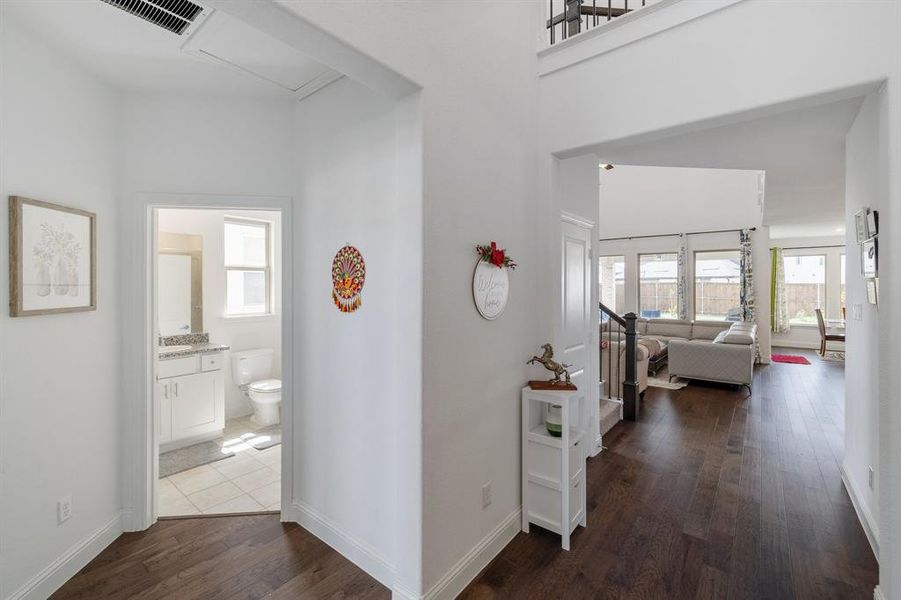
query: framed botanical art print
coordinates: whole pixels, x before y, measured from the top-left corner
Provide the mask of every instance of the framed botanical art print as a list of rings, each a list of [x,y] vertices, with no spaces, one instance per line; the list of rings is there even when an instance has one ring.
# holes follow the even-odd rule
[[[868,210],[866,219],[867,227],[867,233],[868,239],[872,239],[878,235],[878,227],[879,217],[878,219],[879,211],[877,210]]]
[[[873,277],[865,279],[866,283],[867,299],[869,304],[878,305],[878,278]]]
[[[866,278],[872,278],[878,276],[878,239],[872,239],[865,242],[860,246],[861,252],[861,273]]]
[[[96,310],[96,215],[87,211],[11,195],[9,199],[9,234],[10,316],[16,317]]]
[[[855,223],[857,243],[861,244],[869,239],[868,230],[867,217],[868,209],[863,209],[855,214]]]

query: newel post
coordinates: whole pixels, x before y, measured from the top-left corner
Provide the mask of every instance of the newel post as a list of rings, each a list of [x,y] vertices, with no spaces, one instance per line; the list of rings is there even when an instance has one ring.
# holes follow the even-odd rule
[[[581,7],[583,0],[565,0],[564,9],[564,14],[565,26],[567,29],[567,35],[570,36],[578,34],[581,29]]]
[[[637,315],[632,312],[624,314],[626,349],[625,379],[623,383],[623,420],[637,421],[639,417],[639,385],[637,380],[636,327]]]

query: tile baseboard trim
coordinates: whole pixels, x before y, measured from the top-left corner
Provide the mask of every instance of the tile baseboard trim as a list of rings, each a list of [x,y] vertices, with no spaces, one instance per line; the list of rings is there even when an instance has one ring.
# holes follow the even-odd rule
[[[72,546],[49,565],[43,569],[17,590],[10,595],[7,600],[40,600],[49,597],[123,533],[123,516],[120,510],[113,517],[97,530]]]
[[[846,469],[844,463],[840,467],[841,478],[850,498],[856,514],[863,528],[878,563],[879,560],[879,530],[867,505],[863,502],[853,481]]]
[[[439,600],[456,598],[466,587],[513,539],[521,530],[521,507],[517,507],[467,553],[423,596],[423,600]]]
[[[377,551],[368,544],[354,537],[324,515],[304,503],[295,500],[283,513],[283,520],[296,522],[310,532],[323,541],[388,588],[392,588],[395,571],[394,566],[379,555]]]

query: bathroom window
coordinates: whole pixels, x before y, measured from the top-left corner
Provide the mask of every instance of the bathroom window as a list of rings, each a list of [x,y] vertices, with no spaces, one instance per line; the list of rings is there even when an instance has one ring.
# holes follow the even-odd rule
[[[267,314],[271,312],[271,265],[270,222],[227,218],[224,225],[224,250],[226,277],[226,316],[241,316]]]

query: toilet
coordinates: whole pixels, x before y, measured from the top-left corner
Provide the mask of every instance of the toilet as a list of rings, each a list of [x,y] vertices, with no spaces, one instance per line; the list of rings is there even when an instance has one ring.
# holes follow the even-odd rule
[[[271,378],[273,358],[273,349],[255,349],[243,351],[231,352],[232,376],[234,383],[246,394],[250,401],[253,409],[252,421],[259,426],[277,425],[280,421],[281,380]]]

